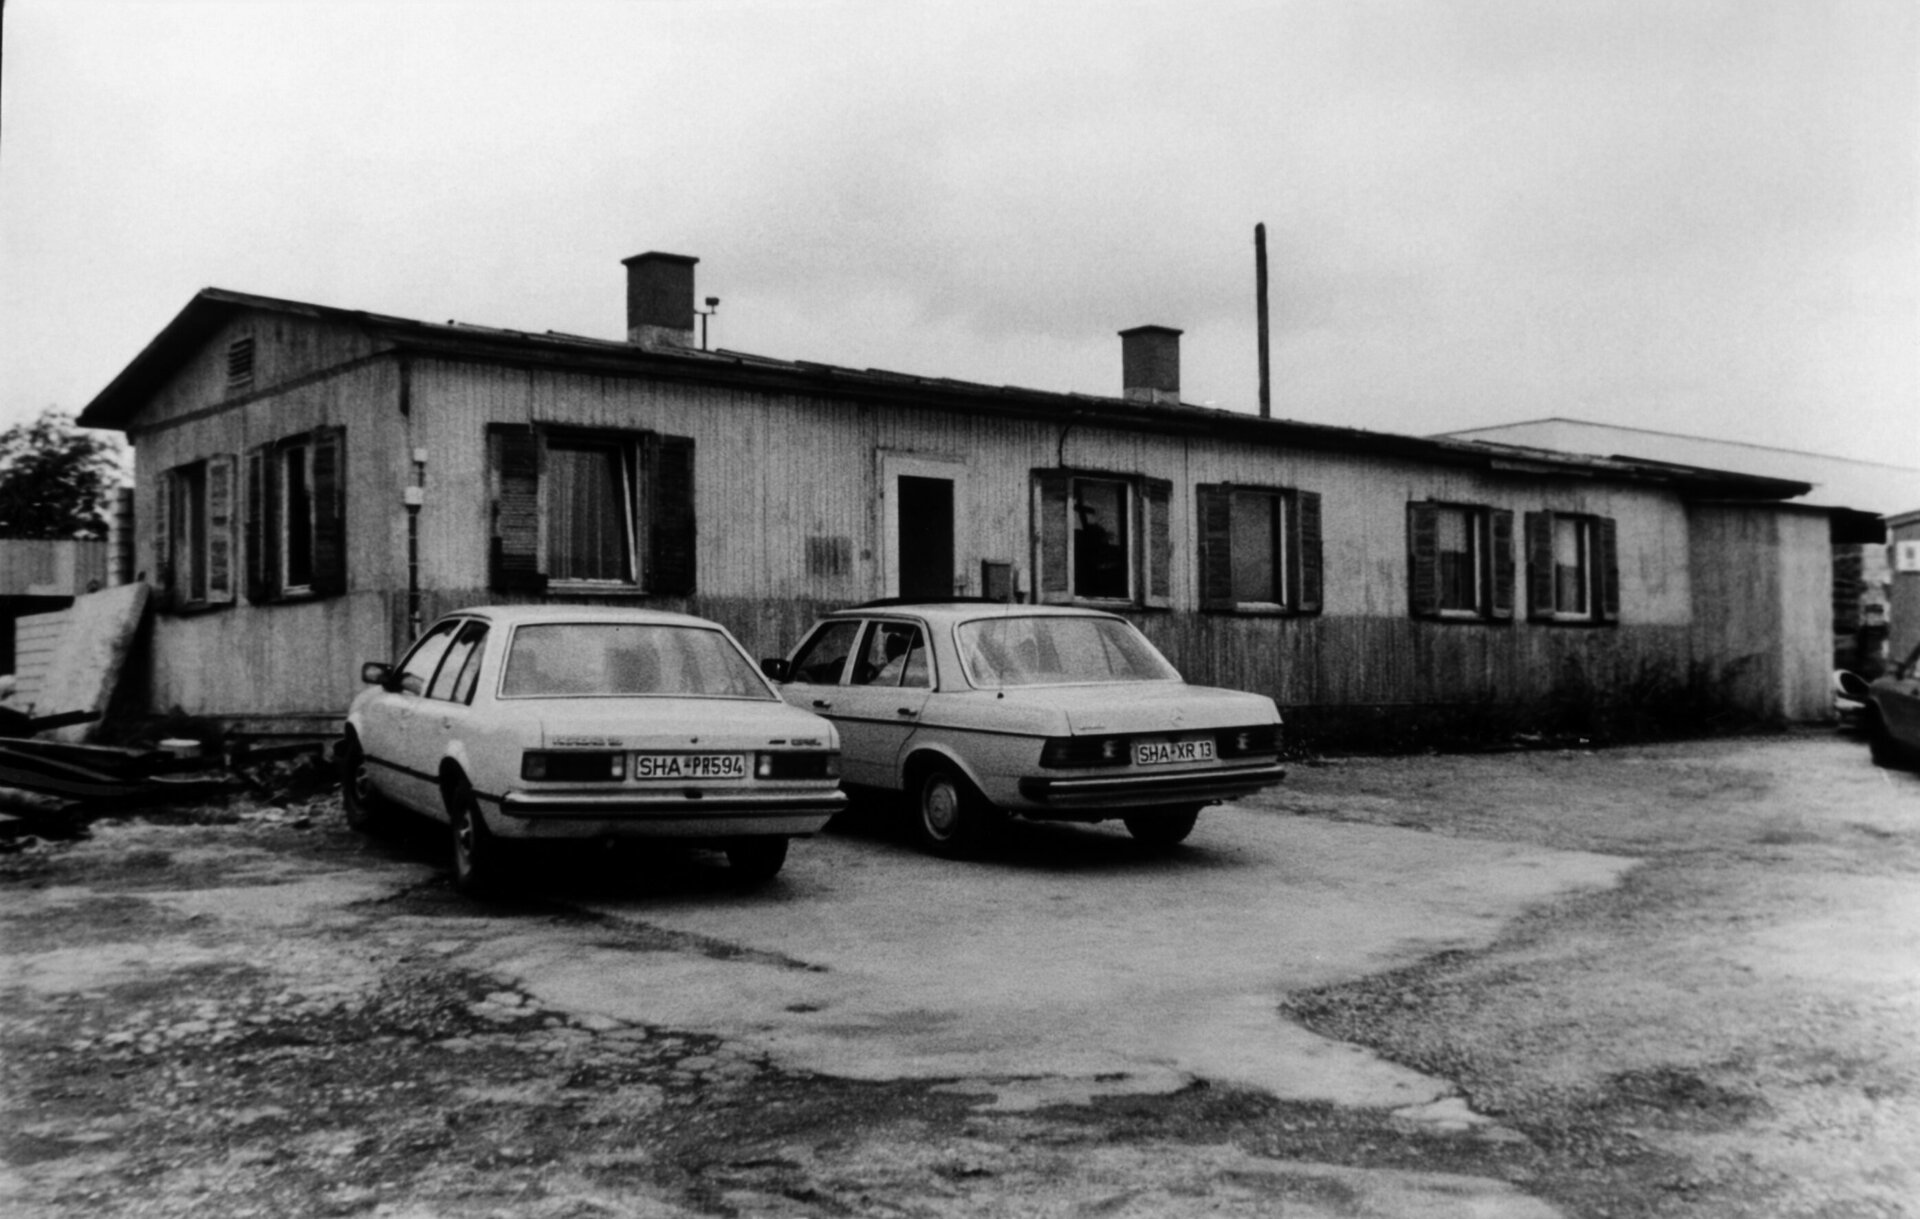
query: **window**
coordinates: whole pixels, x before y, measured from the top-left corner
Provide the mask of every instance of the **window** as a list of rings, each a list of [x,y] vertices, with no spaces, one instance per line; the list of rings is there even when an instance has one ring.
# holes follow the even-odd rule
[[[749,659],[722,631],[708,627],[652,624],[554,622],[522,625],[513,631],[500,690],[502,698],[684,696],[770,700],[774,699]]]
[[[345,591],[344,460],[344,428],[321,428],[250,449],[247,459],[247,554],[249,600],[257,603],[335,595]]]
[[[1467,505],[1416,502],[1408,505],[1408,525],[1411,610],[1414,616],[1462,620],[1511,619],[1514,593],[1513,520],[1512,511]]]
[[[1171,526],[1170,517],[1171,482],[1156,479],[1052,470],[1034,471],[1034,567],[1038,600],[1049,602],[1085,601],[1153,606],[1170,605]]]
[[[1320,495],[1288,488],[1250,487],[1228,484],[1203,484],[1197,488],[1201,606],[1215,611],[1317,613],[1322,606],[1322,580]]]
[[[634,550],[636,533],[635,448],[626,443],[554,440],[547,448],[549,486],[544,532],[551,579],[632,584],[638,566]]]
[[[454,641],[455,634],[464,623],[459,618],[439,623],[417,642],[400,665],[398,685],[403,692],[416,695],[424,695],[436,669]]]
[[[429,698],[465,703],[471,700],[481,654],[480,644],[484,641],[488,629],[486,624],[478,621],[468,621],[448,649],[427,692]]]
[[[234,457],[221,455],[171,468],[162,475],[156,519],[157,568],[163,604],[172,609],[192,609],[234,602],[233,548],[234,544]]]
[[[1529,618],[1544,621],[1599,622],[1619,620],[1619,588],[1616,525],[1611,517],[1538,511],[1526,514],[1526,542],[1528,558]]]
[[[855,666],[850,684],[895,687],[926,688],[930,685],[926,651],[918,628],[912,624],[882,621],[874,623],[867,636],[860,663]]]
[[[313,504],[311,469],[312,446],[303,440],[283,447],[279,453],[280,475],[279,519],[283,522],[280,575],[282,591],[290,593],[311,591],[313,546],[312,541]]]
[[[861,624],[856,620],[832,620],[822,624],[794,657],[790,672],[792,681],[814,684],[838,684],[852,650]]]
[[[693,440],[645,432],[608,434],[502,425],[489,432],[492,525],[490,587],[499,592],[541,592],[553,587],[583,591],[605,589],[686,595],[694,588]]]
[[[989,688],[1034,685],[1179,680],[1179,674],[1131,623],[1107,617],[1025,616],[1010,614],[964,622],[955,633],[961,657],[975,687]]]

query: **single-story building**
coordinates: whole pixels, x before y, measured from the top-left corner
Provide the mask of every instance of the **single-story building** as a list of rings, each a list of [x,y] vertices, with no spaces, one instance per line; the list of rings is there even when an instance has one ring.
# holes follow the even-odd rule
[[[1179,330],[1149,325],[1120,332],[1120,395],[1064,394],[702,350],[694,341],[694,258],[652,252],[626,260],[628,333],[621,341],[437,324],[212,289],[199,293],[81,414],[82,425],[123,430],[136,450],[135,570],[157,590],[145,695],[150,707],[287,730],[335,723],[357,688],[360,662],[394,656],[437,613],[470,603],[534,600],[656,604],[721,620],[758,656],[785,652],[818,611],[879,597],[962,595],[1092,605],[1127,613],[1191,679],[1256,690],[1276,698],[1297,728],[1331,736],[1405,723],[1707,697],[1745,715],[1803,720],[1829,714],[1830,565],[1825,514],[1781,502],[1807,489],[1789,480],[1467,441],[1382,434],[1185,405],[1179,399]]]

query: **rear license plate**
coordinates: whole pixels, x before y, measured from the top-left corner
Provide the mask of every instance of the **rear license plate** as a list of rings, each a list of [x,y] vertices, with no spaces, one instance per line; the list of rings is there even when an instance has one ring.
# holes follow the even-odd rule
[[[748,774],[746,754],[649,754],[634,754],[632,771],[634,779],[744,779]]]
[[[1177,763],[1214,761],[1215,757],[1215,744],[1210,738],[1196,740],[1145,742],[1136,743],[1134,747],[1134,761],[1136,765],[1147,766]]]

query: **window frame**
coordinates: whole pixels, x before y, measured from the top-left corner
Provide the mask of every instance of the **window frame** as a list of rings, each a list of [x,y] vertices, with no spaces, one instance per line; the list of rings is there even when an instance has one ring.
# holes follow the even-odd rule
[[[649,430],[495,423],[486,432],[489,523],[488,585],[496,593],[685,596],[694,592],[696,560],[694,439]],[[554,512],[553,450],[611,449],[620,469],[624,563],[631,575],[621,579],[552,574],[556,551],[555,530],[562,527]]]
[[[1505,622],[1513,619],[1515,599],[1514,512],[1484,504],[1455,501],[1409,501],[1407,523],[1409,575],[1409,610],[1415,617],[1448,622]],[[1443,555],[1439,547],[1440,516],[1444,513],[1460,513],[1475,556],[1473,580],[1474,603],[1471,607],[1447,606]]]
[[[645,537],[647,507],[642,494],[643,433],[596,434],[558,428],[547,434],[543,441],[539,553],[542,569],[552,573],[563,555],[576,551],[575,547],[561,545],[557,532],[564,526],[575,527],[571,514],[556,513],[555,452],[608,455],[616,472],[613,489],[620,510],[615,522],[621,535],[618,553],[625,576],[549,575],[549,591],[597,591],[637,589],[643,585],[644,564],[640,552],[640,538]]]
[[[930,690],[934,688],[934,667],[928,630],[917,620],[893,618],[866,619],[856,638],[855,646],[843,668],[839,684],[851,687],[874,689]],[[873,666],[873,672],[862,679],[862,670],[873,664],[871,653],[888,631],[908,633],[910,640],[907,650],[900,654],[900,663],[891,680],[880,679],[892,665],[890,659]],[[911,663],[917,653],[921,663],[916,671]],[[908,678],[917,673],[921,680],[909,683]]]
[[[1171,481],[1140,474],[1093,469],[1060,467],[1031,470],[1030,536],[1033,602],[1076,605],[1106,610],[1170,608],[1172,581]],[[1075,537],[1084,533],[1075,523],[1079,484],[1114,484],[1122,488],[1124,526],[1128,536],[1120,548],[1126,563],[1126,593],[1121,596],[1088,596],[1079,588],[1080,562]]]
[[[279,524],[279,544],[277,551],[279,587],[283,596],[306,596],[313,592],[315,497],[313,478],[313,448],[306,437],[295,437],[281,443],[274,456],[278,475],[274,520]],[[304,529],[295,529],[296,508],[304,521]],[[296,557],[304,570],[296,571]],[[295,546],[297,536],[303,544]],[[298,480],[293,477],[297,468]]]
[[[1526,513],[1528,619],[1543,623],[1571,625],[1615,625],[1620,619],[1620,597],[1617,526],[1612,517],[1591,513],[1546,510]],[[1587,603],[1584,609],[1568,610],[1560,608],[1560,580],[1555,546],[1559,524],[1573,523],[1582,554],[1580,582]]]
[[[340,595],[347,591],[346,552],[346,432],[344,427],[324,426],[274,439],[249,449],[246,456],[246,555],[248,600],[255,604],[291,603]],[[296,506],[294,481],[287,473],[298,462],[305,499]],[[296,515],[305,515],[298,548],[293,545]],[[296,553],[305,559],[305,572],[296,569]]]
[[[1202,612],[1265,616],[1301,616],[1321,613],[1324,605],[1323,542],[1320,493],[1295,487],[1266,484],[1222,482],[1195,485],[1195,507],[1200,605]],[[1246,555],[1235,543],[1235,500],[1254,497],[1269,501],[1273,528],[1265,566],[1280,600],[1242,599],[1235,587],[1235,560]]]
[[[435,623],[417,640],[412,644],[393,669],[393,687],[399,693],[424,700],[442,663],[465,627],[468,619],[450,618]],[[430,661],[418,675],[418,689],[408,684],[414,679],[409,669],[435,641],[446,640],[431,656]]]
[[[156,566],[161,606],[176,613],[224,607],[235,602],[234,556],[237,519],[235,492],[235,457],[230,454],[217,454],[174,465],[163,471],[159,483],[156,519]]]

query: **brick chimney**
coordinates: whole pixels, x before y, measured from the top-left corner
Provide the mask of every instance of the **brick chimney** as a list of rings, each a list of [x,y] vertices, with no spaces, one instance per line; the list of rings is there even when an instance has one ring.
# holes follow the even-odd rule
[[[1124,398],[1129,401],[1177,405],[1179,401],[1179,340],[1182,330],[1156,325],[1146,325],[1119,332],[1122,339]]]
[[[644,347],[690,348],[695,347],[694,275],[695,257],[658,252],[648,252],[622,260],[628,271],[627,288],[628,341]]]

